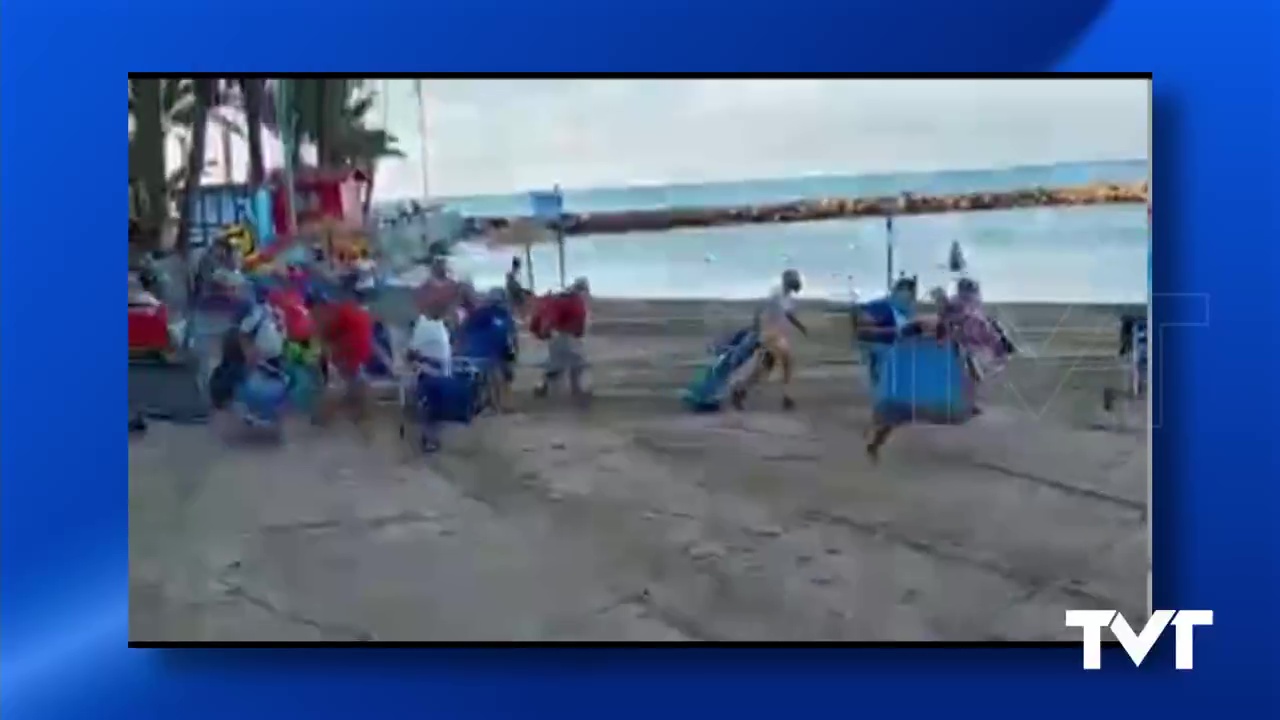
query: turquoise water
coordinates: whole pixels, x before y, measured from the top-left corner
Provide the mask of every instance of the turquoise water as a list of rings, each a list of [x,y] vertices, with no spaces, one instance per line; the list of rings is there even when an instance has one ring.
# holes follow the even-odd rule
[[[842,298],[879,292],[885,287],[887,234],[883,218],[805,223],[737,226],[569,238],[565,254],[567,277],[587,276],[599,296],[645,298],[677,297],[746,298],[762,295],[785,267],[797,267],[806,278],[805,296]],[[982,281],[985,296],[995,301],[1138,302],[1145,300],[1148,275],[1148,234],[1146,210],[1140,206],[1062,207],[901,217],[894,221],[895,269],[919,275],[924,285],[943,284],[951,278],[943,267],[951,241],[958,240],[966,252],[972,274]],[[913,193],[951,193],[1143,180],[1148,174],[1146,161],[1062,165],[995,170],[842,177],[834,176],[692,185],[565,191],[566,210],[576,212],[690,206],[739,205],[828,196],[860,197]],[[470,245],[458,248],[454,266],[481,286],[499,285],[512,256],[511,252]],[[529,213],[526,195],[445,199],[450,206],[475,215],[517,215]],[[542,245],[533,252],[535,283],[539,292],[559,283],[556,248]]]

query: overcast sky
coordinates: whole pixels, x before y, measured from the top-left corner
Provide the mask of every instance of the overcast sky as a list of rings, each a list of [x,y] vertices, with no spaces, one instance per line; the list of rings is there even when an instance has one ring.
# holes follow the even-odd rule
[[[1149,84],[1142,80],[499,80],[424,80],[428,132],[429,189],[432,195],[503,193],[551,186],[578,187],[795,176],[816,173],[850,174],[902,170],[966,169],[1070,161],[1147,158],[1148,154]],[[420,110],[411,80],[374,81],[373,86],[389,90],[376,109],[387,112],[389,129],[400,137],[407,159],[383,163],[378,174],[377,195],[381,200],[422,196]]]

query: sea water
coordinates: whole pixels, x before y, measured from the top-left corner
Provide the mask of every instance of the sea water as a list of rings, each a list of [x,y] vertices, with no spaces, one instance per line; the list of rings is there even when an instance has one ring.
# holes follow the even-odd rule
[[[953,279],[945,267],[951,242],[960,241],[972,275],[981,281],[985,297],[993,301],[1058,302],[1144,302],[1147,294],[1149,235],[1146,208],[1136,205],[1103,205],[1083,207],[1035,208],[896,217],[889,231],[884,217],[799,223],[731,226],[568,238],[565,249],[565,280],[586,276],[597,296],[631,298],[749,298],[763,295],[786,267],[800,270],[805,280],[804,296],[837,299],[876,294],[885,290],[889,244],[893,243],[893,273],[917,274],[923,287],[942,285]],[[821,197],[877,197],[901,193],[940,194],[1078,185],[1093,182],[1134,182],[1147,178],[1146,161],[1071,164],[991,170],[867,176],[829,176],[774,180],[565,191],[566,212],[746,205]],[[455,248],[454,269],[481,287],[499,286],[516,250],[470,243]],[[529,214],[527,194],[444,199],[448,206],[473,215],[510,216]],[[540,292],[561,284],[557,248],[550,244],[535,247],[532,254],[535,289]],[[405,282],[420,280],[414,272]]]

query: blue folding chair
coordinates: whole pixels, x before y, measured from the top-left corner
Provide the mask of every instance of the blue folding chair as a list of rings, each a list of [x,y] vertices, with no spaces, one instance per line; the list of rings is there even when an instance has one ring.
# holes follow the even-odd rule
[[[892,344],[864,344],[864,349],[874,360],[877,370],[872,380],[874,410],[878,421],[884,424],[901,424],[919,422],[934,424],[962,424],[975,415],[973,379],[967,370],[963,357],[954,343],[927,337],[903,338]]]

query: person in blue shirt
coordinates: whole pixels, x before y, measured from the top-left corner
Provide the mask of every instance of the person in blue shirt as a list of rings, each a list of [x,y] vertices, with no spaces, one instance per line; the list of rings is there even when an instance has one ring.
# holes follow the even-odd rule
[[[517,337],[518,329],[509,307],[505,289],[495,288],[488,293],[483,301],[468,314],[459,332],[459,355],[482,359],[492,371],[488,373],[491,397],[497,411],[506,412],[509,408],[510,389],[514,379],[514,365],[518,355]]]
[[[852,315],[852,330],[856,343],[890,344],[902,337],[908,337],[920,334],[923,326],[916,318],[915,308],[918,289],[918,278],[903,276],[896,281],[889,295],[883,298],[855,306]],[[879,369],[876,365],[874,354],[864,349],[863,355],[873,383],[877,380]]]

